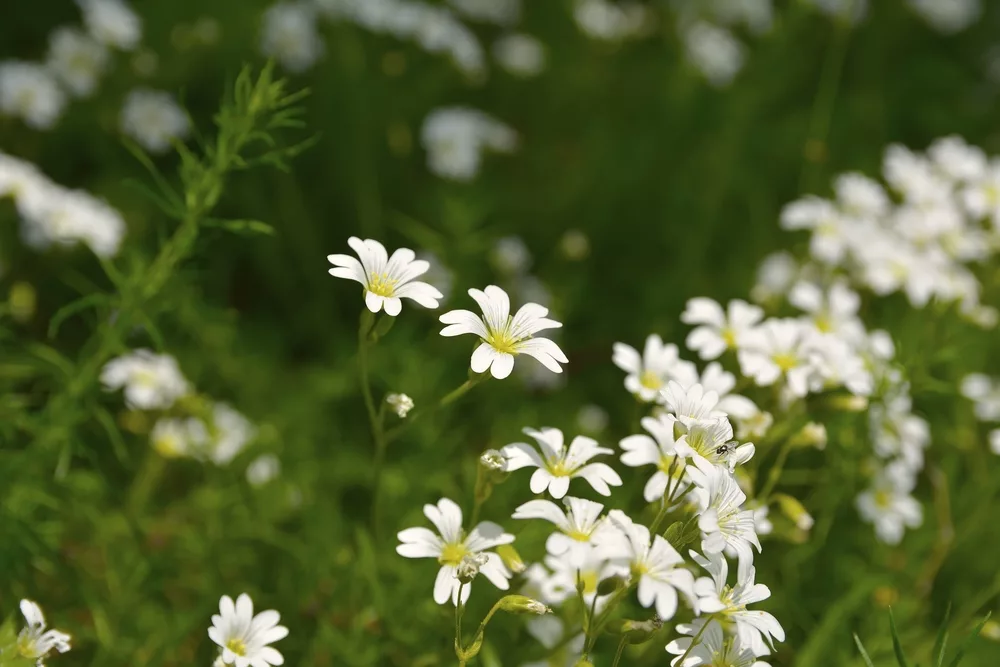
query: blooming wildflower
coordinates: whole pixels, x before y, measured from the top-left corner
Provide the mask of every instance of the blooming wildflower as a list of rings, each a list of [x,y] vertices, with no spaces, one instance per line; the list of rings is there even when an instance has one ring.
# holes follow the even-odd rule
[[[992,452],[997,455],[1000,455],[1000,429],[995,429],[989,432],[989,438],[990,448]]]
[[[95,90],[99,77],[106,67],[108,60],[107,49],[88,35],[73,27],[59,27],[50,34],[47,65],[72,94],[83,97],[88,96]]]
[[[537,430],[525,427],[524,432],[538,442],[541,453],[529,444],[520,442],[508,444],[501,451],[507,459],[507,470],[512,471],[527,467],[537,468],[530,479],[531,493],[542,493],[547,490],[553,498],[559,499],[566,495],[572,478],[583,478],[601,495],[610,496],[610,486],[621,486],[622,480],[611,467],[603,463],[587,463],[596,456],[615,453],[611,449],[599,446],[595,440],[585,436],[575,436],[568,448],[564,446],[564,439],[562,431],[552,428]]]
[[[939,169],[949,178],[957,182],[970,182],[975,181],[983,177],[987,171],[988,163],[985,152],[979,148],[968,144],[960,136],[952,135],[935,140],[928,149],[927,153],[934,165]]]
[[[783,228],[791,230],[803,229],[811,230],[810,245],[810,253],[813,258],[825,264],[838,265],[843,261],[854,240],[861,236],[858,229],[859,222],[841,212],[829,201],[813,196],[809,196],[784,206],[781,215],[781,224]]]
[[[123,0],[76,0],[83,12],[84,23],[92,36],[101,43],[124,50],[132,50],[137,46],[142,36],[142,21]]]
[[[965,186],[961,193],[961,201],[969,215],[978,220],[989,219],[996,228],[1000,230],[1000,162],[995,160],[990,163],[981,176]]]
[[[682,655],[687,654],[682,666],[692,666],[703,665],[707,667],[768,667],[768,663],[761,661],[750,647],[743,644],[739,636],[726,637],[720,624],[713,620],[704,629],[697,645],[688,654],[687,649],[690,644],[691,638],[675,640],[666,646],[666,650],[678,656],[672,660],[671,665],[676,665]],[[683,626],[685,630],[697,632],[692,626],[698,623],[699,629],[706,619],[696,619],[695,623]]]
[[[678,456],[675,434],[676,419],[671,416],[661,418],[645,417],[641,420],[642,427],[653,437],[642,434],[631,435],[621,440],[620,445],[624,452],[621,457],[622,464],[631,467],[650,465],[657,465],[657,470],[644,486],[643,496],[648,503],[663,497],[668,484],[675,483],[683,476],[684,468],[683,462]]]
[[[405,418],[409,412],[413,409],[414,403],[412,399],[405,394],[395,393],[391,393],[386,396],[386,403],[395,414],[401,419]]]
[[[761,263],[757,270],[756,283],[751,290],[751,295],[756,302],[765,302],[785,295],[795,280],[799,267],[794,257],[787,252],[781,251],[767,256]]]
[[[23,598],[20,603],[20,609],[27,624],[19,633],[16,646],[19,655],[25,658],[37,660],[37,665],[42,665],[45,657],[53,650],[63,654],[70,650],[70,636],[60,631],[53,629],[46,630],[46,625],[43,613],[37,603]]]
[[[774,423],[773,415],[769,412],[765,411],[758,411],[748,417],[741,419],[735,419],[736,423],[736,438],[741,441],[763,438]]]
[[[471,583],[479,573],[482,567],[488,563],[489,557],[483,553],[466,553],[456,568],[456,577],[460,583],[467,584]]]
[[[641,400],[647,402],[658,400],[660,392],[669,380],[678,380],[683,384],[688,384],[688,380],[695,381],[697,377],[696,368],[689,362],[680,359],[677,346],[673,344],[664,344],[660,336],[652,333],[646,340],[642,355],[632,347],[623,343],[614,343],[612,362],[628,374],[625,379],[625,388]]]
[[[736,378],[732,373],[725,371],[720,363],[715,360],[707,364],[699,379],[698,378],[686,386],[691,387],[696,383],[701,384],[706,392],[715,392],[719,398],[715,408],[732,418],[738,420],[750,419],[759,413],[759,408],[749,399],[743,396],[730,393],[736,386]]]
[[[191,129],[189,118],[185,112],[177,103],[172,95],[167,92],[138,88],[128,94],[122,108],[120,122],[122,132],[136,141],[147,150],[153,153],[163,153],[169,149],[175,140],[182,140],[187,137]]]
[[[719,395],[712,391],[706,391],[701,384],[695,383],[686,388],[679,383],[671,380],[662,392],[662,400],[667,411],[673,414],[682,425],[689,427],[697,422],[725,418],[726,414],[717,408]]]
[[[268,667],[272,665],[281,665],[285,662],[282,654],[269,645],[286,637],[289,631],[286,627],[278,625],[280,618],[278,611],[268,610],[254,615],[252,599],[244,592],[235,602],[225,594],[220,600],[220,613],[212,616],[213,625],[207,630],[211,640],[220,647],[222,664],[240,667]]]
[[[532,257],[530,251],[521,237],[517,236],[509,236],[497,240],[492,247],[489,257],[493,265],[501,272],[512,275],[523,274],[530,268]]]
[[[11,60],[0,62],[0,114],[21,117],[28,126],[44,131],[54,126],[62,112],[66,99],[54,76],[47,67],[39,64]]]
[[[982,373],[974,373],[966,376],[961,383],[961,391],[964,396],[975,403],[974,409],[977,418],[981,421],[1000,421],[1000,384],[994,383],[992,379]]]
[[[21,194],[27,190],[39,188],[38,184],[48,181],[33,164],[0,151],[0,198],[10,196],[18,199]]]
[[[600,515],[603,508],[602,504],[579,498],[566,496],[563,500],[567,510],[563,511],[559,506],[549,500],[533,500],[520,505],[513,514],[513,519],[542,519],[553,523],[559,530],[550,535],[546,542],[546,551],[553,556],[566,556],[571,562],[582,564],[589,554],[593,544],[609,527]]]
[[[607,411],[597,405],[591,404],[586,404],[581,407],[577,414],[576,419],[577,424],[580,430],[593,434],[600,433],[607,428],[609,421],[609,417]]]
[[[634,577],[638,579],[638,599],[641,605],[648,608],[654,606],[659,619],[668,620],[676,613],[679,591],[694,605],[694,579],[691,573],[683,567],[683,557],[660,535],[651,536],[648,527],[635,523],[620,510],[612,510],[608,515],[609,520],[620,532],[620,536],[603,540],[598,546],[598,551],[603,557],[627,561]]]
[[[29,183],[24,183],[17,200],[18,207],[23,217],[22,236],[27,245],[43,251],[52,245],[71,246],[82,241],[97,257],[107,258],[115,256],[119,250],[125,231],[125,223],[120,213],[104,201],[80,190],[68,190],[45,179],[39,179]]]
[[[463,182],[470,181],[478,174],[482,159],[482,153],[487,150],[504,153],[511,153],[517,146],[517,135],[511,128],[483,112],[468,108],[454,107],[434,110],[425,120],[421,132],[421,141],[427,152],[428,166],[432,172],[445,178]]]
[[[529,35],[516,33],[503,36],[494,43],[493,48],[494,57],[501,66],[509,73],[516,76],[526,78],[536,76],[544,70],[546,58],[545,49],[542,43],[537,39]]]
[[[255,487],[259,487],[264,485],[276,478],[281,473],[281,467],[280,460],[275,456],[271,454],[266,454],[258,457],[248,465],[245,473],[248,483]]]
[[[396,316],[401,312],[402,298],[409,298],[426,308],[437,308],[442,294],[430,284],[413,279],[427,272],[430,266],[427,261],[415,259],[415,252],[406,248],[398,248],[390,257],[382,244],[372,239],[362,240],[353,236],[348,239],[348,244],[357,254],[360,260],[341,254],[331,254],[326,259],[336,267],[329,270],[330,275],[355,281],[363,284],[366,305],[372,313],[377,313],[384,308],[386,315]]]
[[[876,454],[883,459],[897,456],[908,462],[915,469],[923,466],[923,450],[930,444],[930,432],[928,423],[922,418],[912,413],[912,400],[907,393],[897,390],[896,394],[887,396],[883,401],[872,404],[869,414],[869,424],[870,432]]]
[[[700,71],[711,85],[717,88],[727,87],[743,67],[746,58],[743,45],[727,29],[700,21],[684,28],[683,36],[687,59]]]
[[[279,2],[268,9],[264,15],[261,36],[261,50],[264,55],[275,58],[283,67],[293,72],[302,72],[312,67],[323,53],[324,45],[316,23],[315,8],[304,2]]]
[[[124,391],[126,403],[130,408],[151,410],[169,408],[179,398],[188,393],[189,386],[181,371],[175,358],[169,355],[158,355],[147,349],[138,349],[110,361],[103,367],[100,379],[106,391],[114,391],[124,387]]]
[[[232,461],[256,435],[255,429],[246,417],[225,403],[215,403],[212,416],[213,422],[210,432],[214,437],[213,441],[210,445],[210,458],[217,465],[225,465]]]
[[[980,0],[909,0],[909,4],[918,13],[933,27],[940,32],[948,34],[960,32],[977,21],[982,11]]]
[[[833,184],[839,206],[843,212],[852,217],[867,218],[880,218],[888,213],[891,205],[890,199],[882,186],[877,182],[860,173],[851,172],[839,175]]]
[[[898,544],[901,540],[905,529],[919,527],[923,521],[923,507],[909,493],[912,489],[912,477],[908,480],[901,480],[898,475],[888,475],[884,472],[875,476],[872,487],[859,495],[856,500],[857,509],[863,520],[874,525],[877,538],[887,544]]]
[[[510,302],[507,293],[497,286],[491,285],[482,290],[471,289],[467,292],[479,305],[484,315],[480,317],[469,310],[452,310],[440,316],[440,321],[447,325],[440,334],[447,337],[473,333],[483,341],[472,354],[471,367],[475,373],[484,373],[488,368],[494,378],[503,379],[511,373],[516,355],[525,354],[534,358],[552,372],[561,373],[560,363],[567,363],[568,359],[557,345],[549,339],[533,337],[538,331],[562,327],[561,323],[547,318],[548,309],[534,303],[525,303],[514,315],[510,316]]]
[[[200,419],[192,418],[185,419],[169,418],[161,418],[155,423],[150,435],[150,443],[159,454],[167,458],[188,457],[199,457],[209,440],[208,432],[204,424]]]
[[[693,493],[701,508],[698,520],[698,525],[703,534],[702,547],[706,554],[720,553],[728,546],[738,554],[741,575],[752,566],[753,555],[751,544],[760,552],[761,546],[755,530],[753,511],[740,509],[747,498],[734,478],[726,468],[714,465],[704,460],[695,459],[695,467],[687,471],[696,485]]]
[[[763,318],[763,309],[738,299],[730,302],[725,312],[717,302],[709,298],[700,297],[689,300],[680,320],[688,325],[697,325],[688,335],[686,342],[687,347],[697,352],[702,359],[707,360],[718,358],[725,350],[741,348],[745,343],[746,337]]]
[[[648,8],[635,2],[612,3],[607,0],[576,0],[574,19],[580,29],[590,38],[608,41],[618,41],[640,35],[649,23],[651,14]]]
[[[733,430],[728,418],[695,421],[689,425],[683,437],[678,440],[676,448],[678,456],[691,459],[695,462],[700,460],[718,466],[724,466],[731,472],[739,465],[747,462],[755,453],[754,443],[739,443],[733,440]]]
[[[527,622],[527,630],[546,650],[550,657],[546,660],[524,663],[519,667],[573,667],[581,657],[585,641],[585,635],[581,633],[569,639],[565,637],[567,631],[562,620],[558,616],[549,615],[533,618]]]
[[[480,568],[480,572],[499,589],[507,591],[511,575],[497,553],[487,550],[500,545],[513,543],[514,536],[504,532],[501,526],[492,522],[481,522],[466,536],[462,528],[462,512],[457,504],[444,497],[435,505],[424,505],[424,515],[437,527],[439,535],[426,528],[421,527],[407,528],[396,535],[402,543],[396,547],[397,553],[408,558],[436,558],[441,565],[434,586],[434,601],[441,605],[451,599],[453,604],[466,603],[471,590],[471,585],[462,586],[456,577],[457,569],[466,555],[484,553],[488,559]],[[460,586],[462,590],[462,600],[458,599]]]
[[[448,0],[449,4],[461,14],[469,19],[497,24],[503,26],[517,23],[521,14],[521,0]]]
[[[850,341],[857,341],[865,335],[864,326],[857,316],[860,305],[860,296],[843,281],[836,281],[825,290],[818,284],[807,281],[800,281],[793,286],[788,296],[789,302],[798,309],[810,315],[812,322],[821,333],[835,333]]]
[[[599,553],[597,545],[609,540],[620,540],[619,531],[603,521],[604,528],[593,537],[594,547],[578,552],[583,555],[582,560],[568,551],[559,556],[547,555],[544,559],[544,566],[536,564],[530,574],[531,580],[525,588],[542,600],[549,604],[558,606],[579,595],[578,589],[582,584],[584,601],[588,605],[593,604],[596,610],[600,610],[607,602],[612,591],[599,594],[600,584],[615,577],[626,579],[629,574],[627,565],[610,561]]]
[[[764,322],[759,328],[748,334],[744,348],[737,353],[741,371],[744,375],[752,378],[759,386],[770,386],[783,377],[791,394],[800,398],[808,393],[810,376],[814,370],[810,361],[810,352],[808,346],[811,336],[810,330],[797,321],[789,319],[772,319]]]
[[[756,656],[768,655],[775,639],[784,642],[785,636],[783,629],[775,617],[768,612],[747,610],[747,606],[771,597],[768,586],[755,583],[755,568],[750,567],[739,575],[736,585],[732,587],[727,585],[728,573],[728,563],[721,554],[711,554],[706,558],[691,550],[690,555],[697,563],[709,572],[710,577],[701,577],[695,581],[694,589],[697,596],[699,614],[713,614],[724,628],[731,624],[735,626],[735,633],[742,646],[749,648]],[[690,639],[680,639],[673,643],[676,648],[686,648],[690,643]]]

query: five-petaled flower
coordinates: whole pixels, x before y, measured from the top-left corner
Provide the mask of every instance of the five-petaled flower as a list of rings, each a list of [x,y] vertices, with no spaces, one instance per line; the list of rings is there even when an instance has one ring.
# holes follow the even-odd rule
[[[599,446],[595,440],[584,436],[576,436],[567,448],[564,443],[563,432],[554,428],[543,428],[539,430],[525,428],[523,432],[538,441],[541,453],[529,444],[517,442],[506,445],[501,451],[507,459],[507,470],[512,471],[527,467],[537,468],[530,480],[530,488],[533,493],[542,493],[547,489],[552,497],[558,499],[566,495],[571,478],[584,478],[600,495],[611,496],[610,486],[622,486],[622,479],[611,467],[603,463],[587,463],[596,456],[615,453],[611,449]]]
[[[220,647],[222,664],[240,667],[268,667],[272,665],[281,665],[285,662],[282,654],[269,645],[287,636],[288,628],[278,625],[280,618],[278,611],[266,610],[254,616],[252,599],[244,592],[234,602],[231,597],[224,595],[220,600],[220,613],[212,616],[213,625],[207,630],[211,640]]]
[[[373,313],[377,313],[384,308],[386,315],[395,316],[401,312],[401,298],[408,298],[427,308],[437,308],[443,295],[432,285],[414,279],[428,271],[430,264],[425,260],[415,259],[415,252],[406,248],[398,248],[390,257],[382,244],[372,239],[362,240],[356,237],[350,237],[347,242],[361,260],[342,254],[330,254],[327,260],[336,266],[328,271],[333,276],[356,281],[364,286],[366,306]]]

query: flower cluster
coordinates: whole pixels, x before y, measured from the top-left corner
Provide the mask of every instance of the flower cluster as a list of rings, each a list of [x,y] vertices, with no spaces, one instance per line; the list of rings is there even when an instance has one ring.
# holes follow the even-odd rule
[[[70,246],[83,242],[99,257],[106,258],[116,256],[125,232],[125,223],[120,213],[105,202],[84,191],[67,189],[51,181],[32,164],[9,155],[0,151],[0,198],[12,196],[22,221],[21,234],[26,244],[37,249],[45,249],[52,245]]]
[[[131,51],[138,45],[142,34],[141,20],[123,0],[77,0],[83,15],[85,30],[76,27],[64,26],[55,29],[49,36],[49,49],[44,63],[13,61],[0,61],[0,114],[20,117],[31,127],[41,130],[51,129],[58,120],[67,102],[67,96],[88,97],[96,90],[100,78],[107,69],[110,61],[110,48]]]
[[[255,428],[244,416],[227,404],[202,398],[193,393],[190,384],[183,375],[176,360],[170,355],[156,354],[146,349],[138,349],[109,361],[102,370],[100,379],[106,391],[123,390],[126,405],[130,410],[151,412],[157,417],[150,431],[150,443],[160,455],[169,458],[187,457],[222,465],[229,464],[255,436]],[[251,477],[266,477],[263,471],[255,471]]]
[[[479,173],[484,151],[510,153],[516,149],[518,138],[514,130],[484,112],[462,107],[450,107],[435,110],[425,118],[421,132],[421,141],[427,152],[428,168],[437,175],[452,180],[465,182],[473,179]]]

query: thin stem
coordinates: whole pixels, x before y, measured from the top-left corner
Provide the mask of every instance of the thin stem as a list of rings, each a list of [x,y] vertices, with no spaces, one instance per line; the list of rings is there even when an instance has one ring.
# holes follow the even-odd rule
[[[464,611],[464,606],[461,601],[463,590],[466,584],[460,581],[460,585],[455,610],[455,646],[456,654],[459,659],[459,664],[464,666],[465,662],[465,653],[462,641],[462,618]]]
[[[371,521],[373,535],[378,536],[378,520],[380,505],[380,490],[386,452],[387,443],[383,429],[383,422],[384,410],[376,410],[370,380],[368,351],[370,343],[368,336],[374,323],[374,315],[365,308],[360,317],[358,333],[358,362],[362,393],[369,420],[372,436],[375,446],[375,452],[373,466],[372,498]]]
[[[789,453],[793,441],[793,437],[788,437],[782,444],[775,462],[770,470],[764,487],[757,497],[760,502],[765,503],[773,491],[780,477]]]
[[[385,440],[387,444],[392,442],[396,439],[412,426],[418,420],[425,415],[432,414],[456,401],[474,387],[487,379],[488,375],[479,375],[465,381],[464,383],[443,397],[429,409],[416,412],[403,423],[385,434]]]
[[[683,665],[685,660],[693,649],[698,643],[708,626],[714,618],[714,614],[706,618],[706,621],[696,635],[692,639],[690,644],[687,649],[676,662],[675,664]]]
[[[599,632],[608,621],[611,613],[632,588],[632,583],[616,592],[599,616],[596,622],[591,624],[589,638],[585,643],[585,655],[589,654],[592,650]]]
[[[613,667],[618,667],[619,663],[625,647],[627,638],[623,636],[620,641],[618,647],[612,666]]]

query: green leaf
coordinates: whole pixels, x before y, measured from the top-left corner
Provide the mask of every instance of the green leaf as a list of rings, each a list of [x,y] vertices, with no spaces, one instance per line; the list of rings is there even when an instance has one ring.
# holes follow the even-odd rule
[[[129,461],[129,457],[126,445],[119,429],[112,415],[105,408],[101,408],[96,411],[96,418],[104,428],[117,458],[123,463],[127,464]]]
[[[950,601],[947,606],[943,621],[937,635],[932,653],[932,658],[934,667],[942,667],[948,638],[947,628],[950,617],[951,607]]]
[[[858,635],[855,633],[853,636],[856,645],[867,667],[874,667],[874,666]]]
[[[977,638],[980,632],[991,616],[993,612],[988,612],[986,616],[977,625],[963,641],[958,651],[950,663],[948,667],[956,667],[964,656],[966,650],[970,647],[972,642]]]
[[[809,638],[796,657],[796,665],[826,665],[830,651],[844,639],[842,633],[850,618],[857,610],[868,601],[871,591],[880,583],[878,579],[872,578],[859,582],[829,607],[820,622],[810,634]]]
[[[891,607],[889,608],[890,626],[894,651],[899,667],[908,667],[908,664],[900,642]]]
[[[215,227],[236,233],[245,234],[252,234],[275,235],[276,231],[271,225],[257,220],[247,219],[222,220],[218,219],[204,219],[203,224],[210,227]]]
[[[57,311],[53,316],[50,321],[47,334],[50,339],[55,338],[62,323],[71,316],[92,307],[96,307],[102,303],[111,300],[108,295],[101,293],[95,293],[83,297],[64,306]]]

